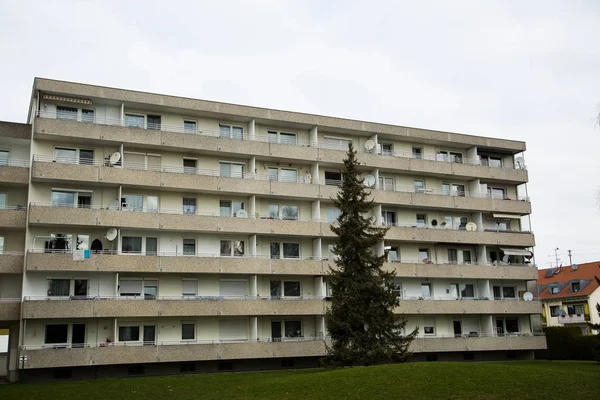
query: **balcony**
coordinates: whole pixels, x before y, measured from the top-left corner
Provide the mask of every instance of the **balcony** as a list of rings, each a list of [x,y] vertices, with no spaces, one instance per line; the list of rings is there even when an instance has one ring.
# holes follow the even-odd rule
[[[21,300],[18,298],[0,298],[0,321],[17,321],[20,319],[21,305]]]
[[[4,252],[0,252],[0,274],[23,274],[24,256],[24,252]]]
[[[404,260],[401,262],[385,262],[384,267],[388,271],[395,270],[398,277],[439,278],[489,279],[537,280],[538,272],[536,265],[512,265],[500,266],[450,263],[444,264],[428,264],[414,260],[413,262]]]
[[[495,351],[518,350],[535,350],[546,349],[546,340],[545,336],[535,336],[531,334],[522,334],[524,335],[497,336],[493,335],[487,336],[470,337],[466,336],[462,337],[455,337],[451,335],[444,337],[437,336],[425,338],[415,338],[411,344],[409,350],[415,353],[428,352],[455,352],[478,351]]]
[[[339,190],[337,186],[328,184],[315,178],[309,181],[299,178],[294,182],[286,182],[270,180],[268,175],[246,173],[239,177],[220,177],[220,171],[199,169],[192,173],[182,167],[167,166],[157,167],[142,165],[110,166],[101,161],[96,161],[81,165],[77,159],[57,159],[52,156],[34,155],[32,179],[53,182],[70,182],[70,181],[154,188],[158,187],[180,190],[206,191],[310,199],[328,199],[335,196]],[[375,187],[372,191],[374,202],[383,204],[470,210],[527,214],[531,212],[531,206],[528,198],[502,199],[491,198],[485,193],[464,193],[460,196],[431,189],[416,192],[414,187],[395,186],[392,190],[380,190]]]
[[[400,305],[393,311],[397,314],[492,314],[496,315],[509,314],[541,314],[542,307],[540,301],[525,301],[518,299],[492,300],[482,299],[454,299],[446,297],[429,298],[415,297],[408,297],[404,296],[400,301]]]
[[[23,319],[53,318],[146,317],[165,317],[169,316],[192,317],[204,316],[293,315],[324,315],[326,304],[321,298],[298,298],[273,300],[268,298],[255,296],[239,297],[209,296],[185,296],[161,297],[157,300],[132,299],[133,297],[114,296],[97,298],[50,299],[46,297],[26,297],[23,303]]]
[[[561,324],[587,324],[589,321],[589,315],[583,314],[573,314],[571,315],[559,315],[558,318],[558,323]]]
[[[0,228],[13,229],[25,229],[26,225],[27,215],[27,208],[19,206],[13,206],[0,209]]]
[[[122,144],[152,146],[156,148],[177,150],[182,148],[205,151],[217,151],[234,155],[266,157],[277,157],[302,161],[316,161],[321,160],[341,164],[347,149],[332,149],[326,144],[299,141],[280,143],[269,142],[269,138],[264,136],[244,134],[238,139],[222,138],[219,131],[199,130],[187,130],[183,125],[177,126],[161,124],[157,126],[127,126],[119,119],[96,117],[82,121],[75,119],[56,119],[56,113],[50,112],[38,111],[34,135],[43,138],[87,139]],[[517,169],[511,164],[506,164],[499,168],[486,166],[478,159],[469,160],[464,158],[448,160],[435,157],[415,159],[412,154],[396,154],[389,156],[369,152],[361,147],[357,147],[359,154],[358,160],[364,165],[381,168],[394,168],[413,171],[417,173],[438,174],[458,177],[492,179],[521,183],[528,182],[527,170]]]
[[[30,160],[9,159],[7,160],[0,160],[0,183],[6,183],[22,185],[27,185],[29,182],[29,170]]]
[[[25,346],[21,349],[21,356],[26,355],[25,369],[41,368],[70,367],[79,366],[144,363],[222,360],[302,357],[316,357],[325,355],[325,341],[320,338],[307,338],[303,340],[272,342],[267,339],[261,340],[250,340],[234,342],[221,341],[171,342],[158,342],[154,345],[148,345],[120,343],[103,343],[96,345],[84,344],[77,348],[64,348],[60,349]]]

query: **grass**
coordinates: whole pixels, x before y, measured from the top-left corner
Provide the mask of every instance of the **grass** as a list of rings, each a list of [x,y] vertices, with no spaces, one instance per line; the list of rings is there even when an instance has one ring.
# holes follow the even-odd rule
[[[80,398],[88,400],[99,399],[144,399],[296,399],[326,400],[343,399],[486,399],[515,399],[519,400],[536,399],[600,399],[600,364],[591,362],[549,361],[517,361],[513,362],[479,363],[415,363],[353,368],[340,370],[311,370],[241,373],[200,374],[196,375],[103,380],[22,385],[0,385],[0,399],[53,399]]]

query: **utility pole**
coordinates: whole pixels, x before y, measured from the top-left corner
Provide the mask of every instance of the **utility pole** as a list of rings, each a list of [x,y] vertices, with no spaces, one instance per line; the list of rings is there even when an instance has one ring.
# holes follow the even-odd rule
[[[554,252],[555,252],[556,269],[557,268],[559,267],[559,263],[558,252],[559,248],[555,248]]]
[[[572,266],[572,261],[571,250],[568,250],[569,264],[570,265]]]

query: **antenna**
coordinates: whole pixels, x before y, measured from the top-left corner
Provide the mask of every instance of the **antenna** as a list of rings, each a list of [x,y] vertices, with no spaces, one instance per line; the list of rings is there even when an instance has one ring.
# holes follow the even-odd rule
[[[573,265],[572,262],[572,257],[571,250],[568,250],[569,264],[572,265]]]
[[[365,145],[365,149],[370,152],[371,151],[375,148],[376,144],[376,143],[374,140],[370,139],[366,141],[364,147]]]
[[[368,187],[373,187],[375,184],[375,178],[373,175],[369,174],[368,174],[364,176],[363,184]]]
[[[116,165],[114,164],[118,163],[121,158],[121,156],[120,152],[115,152],[110,156],[109,161],[111,165]]]

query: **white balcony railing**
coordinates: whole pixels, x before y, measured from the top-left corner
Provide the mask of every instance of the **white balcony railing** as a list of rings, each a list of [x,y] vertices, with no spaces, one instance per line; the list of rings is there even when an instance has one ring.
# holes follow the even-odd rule
[[[18,159],[9,158],[7,159],[0,159],[0,167],[6,166],[11,167],[29,167],[30,163],[30,160]]]
[[[585,314],[574,314],[570,315],[559,315],[558,318],[558,322],[562,324],[582,324],[587,322]]]
[[[119,126],[138,129],[214,137],[226,139],[266,142],[272,145],[287,145],[303,147],[314,147],[347,152],[347,148],[343,145],[313,142],[308,140],[300,140],[296,138],[273,138],[266,135],[250,135],[246,133],[235,133],[193,128],[182,125],[173,125],[158,123],[136,122],[98,116],[80,115],[76,113],[66,113],[37,110],[37,117],[51,119],[61,119],[67,121],[113,126]],[[503,162],[498,165],[491,165],[478,157],[469,158],[443,154],[427,155],[393,151],[381,151],[375,146],[373,150],[367,150],[361,146],[355,146],[356,151],[360,153],[368,153],[385,157],[393,157],[413,159],[419,159],[438,162],[454,163],[491,168],[518,169],[525,169],[524,166],[508,162]]]

